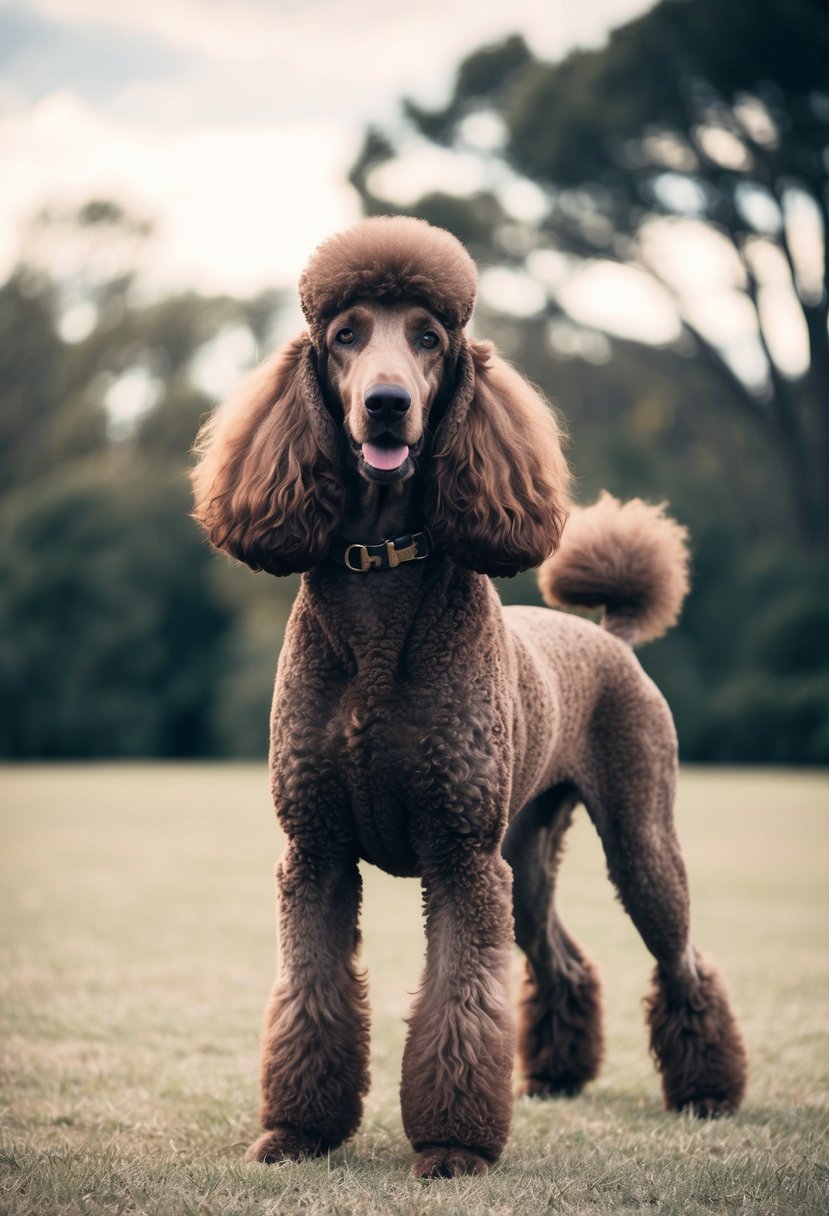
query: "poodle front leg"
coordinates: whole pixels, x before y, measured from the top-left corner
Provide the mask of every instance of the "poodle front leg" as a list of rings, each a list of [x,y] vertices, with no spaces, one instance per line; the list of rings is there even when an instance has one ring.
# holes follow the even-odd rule
[[[291,844],[277,868],[281,968],[267,1007],[263,1039],[260,1120],[266,1131],[251,1148],[250,1157],[263,1162],[321,1154],[338,1146],[356,1131],[362,1112],[362,1098],[368,1087],[368,1013],[364,978],[356,970],[355,957],[359,941],[357,922],[362,888],[356,860],[311,856]]]
[[[511,872],[502,857],[469,850],[455,853],[438,868],[430,869],[423,877],[427,922],[426,971],[411,1020],[403,1061],[401,1100],[404,1129],[417,1153],[412,1173],[418,1177],[447,1177],[486,1171],[500,1154],[508,1135],[512,1109],[511,1076],[514,1042],[513,1020],[508,988],[512,941]]]

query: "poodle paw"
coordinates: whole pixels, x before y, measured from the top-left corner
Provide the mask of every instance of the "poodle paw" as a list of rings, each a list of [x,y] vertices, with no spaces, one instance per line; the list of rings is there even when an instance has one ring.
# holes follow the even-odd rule
[[[490,1163],[482,1156],[473,1150],[460,1147],[433,1146],[425,1148],[418,1153],[413,1164],[411,1172],[413,1177],[422,1179],[441,1178],[450,1178],[473,1174],[483,1174],[488,1172]]]
[[[250,1160],[269,1164],[323,1155],[326,1151],[318,1137],[304,1133],[300,1130],[287,1126],[280,1126],[264,1133],[251,1147],[248,1154]]]
[[[524,1096],[543,1099],[548,1099],[564,1097],[571,1098],[581,1093],[586,1083],[583,1079],[565,1076],[557,1078],[544,1078],[530,1077],[521,1082],[517,1091],[519,1097]]]
[[[734,1114],[739,1104],[727,1097],[705,1096],[691,1097],[681,1105],[675,1108],[681,1112],[687,1112],[700,1119],[713,1119]]]

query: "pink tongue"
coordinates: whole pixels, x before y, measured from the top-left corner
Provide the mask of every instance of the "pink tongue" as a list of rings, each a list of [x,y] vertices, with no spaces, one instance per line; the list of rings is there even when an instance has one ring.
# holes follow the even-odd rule
[[[405,461],[409,454],[409,447],[405,445],[385,447],[366,442],[362,446],[362,451],[364,458],[369,465],[381,471],[389,471],[399,468]]]

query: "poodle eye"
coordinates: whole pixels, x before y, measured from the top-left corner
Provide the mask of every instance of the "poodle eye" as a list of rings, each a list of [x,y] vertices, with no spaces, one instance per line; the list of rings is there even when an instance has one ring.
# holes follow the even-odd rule
[[[440,341],[439,336],[433,331],[426,331],[421,338],[421,346],[426,349],[431,350],[437,348]]]
[[[350,328],[346,327],[337,332],[335,336],[335,341],[340,344],[347,345],[354,343],[354,331]]]

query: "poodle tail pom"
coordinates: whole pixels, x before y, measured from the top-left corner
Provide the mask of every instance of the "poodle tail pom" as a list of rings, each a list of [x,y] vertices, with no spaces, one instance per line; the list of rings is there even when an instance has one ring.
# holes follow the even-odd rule
[[[664,634],[677,620],[689,586],[688,530],[665,513],[665,504],[652,505],[637,498],[623,503],[604,491],[594,505],[584,508],[574,508],[567,522],[559,549],[541,565],[538,578],[543,599],[551,606],[594,608],[604,606],[602,626],[632,646],[650,641]]]

